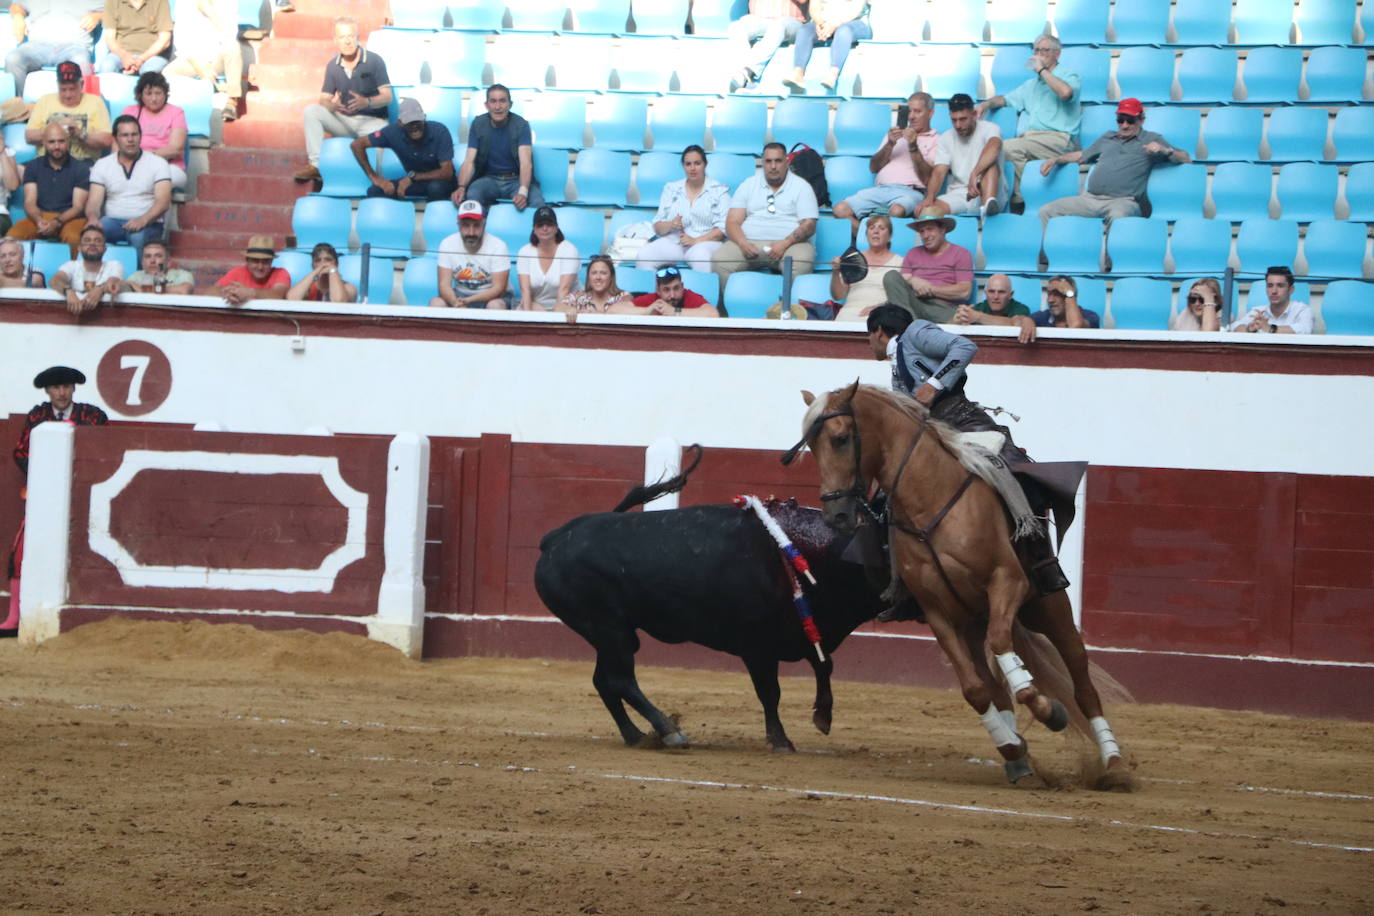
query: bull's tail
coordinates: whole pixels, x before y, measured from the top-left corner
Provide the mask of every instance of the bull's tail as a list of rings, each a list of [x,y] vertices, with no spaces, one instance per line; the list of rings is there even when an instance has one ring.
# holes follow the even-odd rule
[[[703,448],[698,444],[689,445],[686,450],[695,452],[690,463],[677,476],[649,485],[638,486],[630,490],[617,506],[612,511],[618,513],[643,505],[663,495],[680,491],[686,484],[689,476],[700,462]]]

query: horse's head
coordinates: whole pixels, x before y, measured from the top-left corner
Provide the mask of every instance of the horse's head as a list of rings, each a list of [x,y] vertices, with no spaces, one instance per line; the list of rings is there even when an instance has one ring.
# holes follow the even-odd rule
[[[803,420],[803,442],[815,455],[820,472],[822,510],[824,519],[832,528],[843,533],[852,533],[862,521],[861,511],[868,490],[862,474],[862,451],[853,408],[853,400],[859,384],[857,380],[852,386],[816,397],[809,392],[802,393],[808,409]]]

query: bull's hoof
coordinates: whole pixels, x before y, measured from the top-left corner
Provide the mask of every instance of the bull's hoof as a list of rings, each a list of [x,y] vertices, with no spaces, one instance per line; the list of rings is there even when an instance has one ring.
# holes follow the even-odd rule
[[[1058,732],[1063,730],[1069,725],[1069,714],[1065,706],[1056,699],[1052,703],[1052,707],[1050,715],[1044,722],[1047,728],[1054,732]]]
[[[1004,769],[1009,783],[1014,785],[1023,778],[1033,775],[1029,753],[1017,759],[1004,761]]]
[[[778,754],[793,754],[797,752],[792,742],[789,740],[782,744],[774,744],[771,748],[773,753]]]
[[[813,723],[817,729],[823,734],[827,735],[831,732],[832,718],[830,710],[823,711],[818,709],[813,712]]]
[[[664,747],[673,748],[687,748],[690,744],[690,739],[686,734],[680,731],[676,731],[662,736],[662,742]]]

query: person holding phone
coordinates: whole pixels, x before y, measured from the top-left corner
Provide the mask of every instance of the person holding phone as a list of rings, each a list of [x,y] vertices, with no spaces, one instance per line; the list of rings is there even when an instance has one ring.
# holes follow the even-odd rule
[[[356,20],[351,17],[339,17],[334,20],[334,39],[339,52],[326,66],[323,84],[318,103],[307,106],[304,112],[304,126],[309,165],[293,176],[300,182],[321,180],[318,163],[325,134],[353,139],[366,136],[387,126],[392,91],[385,63],[380,56],[366,50],[359,42],[359,32]]]

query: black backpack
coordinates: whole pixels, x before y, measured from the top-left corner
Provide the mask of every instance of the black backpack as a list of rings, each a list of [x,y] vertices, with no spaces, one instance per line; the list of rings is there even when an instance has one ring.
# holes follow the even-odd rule
[[[804,143],[796,143],[788,156],[791,171],[808,182],[814,191],[818,206],[828,208],[831,204],[824,168],[824,162],[820,154]]]

